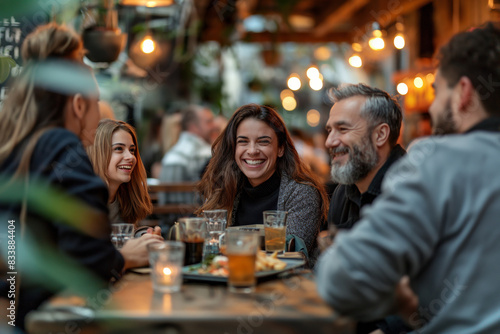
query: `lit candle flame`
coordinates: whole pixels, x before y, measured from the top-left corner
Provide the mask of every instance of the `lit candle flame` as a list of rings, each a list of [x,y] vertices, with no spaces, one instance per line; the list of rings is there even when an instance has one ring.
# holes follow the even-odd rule
[[[164,274],[169,276],[170,274],[171,276],[172,272],[170,268],[166,267],[163,269],[163,272]]]

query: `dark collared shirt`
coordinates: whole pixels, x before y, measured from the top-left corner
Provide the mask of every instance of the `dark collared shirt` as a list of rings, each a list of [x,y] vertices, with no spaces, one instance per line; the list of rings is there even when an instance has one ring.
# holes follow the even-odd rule
[[[407,153],[400,145],[396,145],[391,151],[387,160],[377,173],[365,193],[361,194],[356,185],[339,185],[335,190],[331,199],[328,217],[328,222],[334,224],[339,228],[345,228],[350,229],[360,219],[360,211],[363,206],[367,204],[371,204],[381,192],[381,187],[383,179],[387,171],[393,163],[397,161],[401,157]]]

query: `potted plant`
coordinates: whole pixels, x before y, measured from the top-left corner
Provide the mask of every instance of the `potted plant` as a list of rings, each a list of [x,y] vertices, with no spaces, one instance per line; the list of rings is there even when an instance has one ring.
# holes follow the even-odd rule
[[[110,63],[116,60],[125,45],[126,40],[126,36],[118,26],[118,16],[114,4],[114,0],[101,0],[100,5],[86,12],[93,17],[91,20],[91,24],[83,30],[82,35],[84,46],[88,51],[86,55],[88,59],[94,62],[101,62]]]

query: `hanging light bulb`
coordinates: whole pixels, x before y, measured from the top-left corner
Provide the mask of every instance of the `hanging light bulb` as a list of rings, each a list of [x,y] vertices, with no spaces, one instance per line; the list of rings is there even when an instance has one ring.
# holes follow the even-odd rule
[[[414,86],[417,88],[422,88],[424,84],[423,80],[420,76],[416,76],[418,77],[415,77],[414,82]]]
[[[397,33],[395,37],[394,38],[394,46],[398,49],[403,49],[405,45],[404,30],[404,26],[402,22],[400,17],[395,25]]]
[[[348,61],[351,66],[356,68],[360,68],[362,65],[362,60],[360,56],[356,54],[353,54],[349,59]]]
[[[307,77],[312,80],[312,79],[319,78],[320,74],[320,73],[317,67],[313,66],[310,66],[306,72]]]
[[[140,45],[141,51],[146,54],[149,54],[153,52],[156,48],[156,44],[152,38],[152,37],[148,35],[143,40]]]
[[[402,95],[406,95],[408,92],[408,86],[404,83],[402,82],[398,84],[396,89],[398,93]]]
[[[394,46],[398,49],[403,49],[405,45],[405,41],[404,36],[401,32],[394,37]]]
[[[176,1],[174,0],[120,0],[120,4],[124,6],[137,6],[156,7],[168,6],[173,5]]]
[[[377,22],[374,22],[373,25],[372,37],[368,42],[369,45],[371,49],[376,50],[376,51],[384,49],[385,45],[385,43],[382,37],[382,32]]]
[[[287,82],[288,87],[293,91],[296,91],[300,89],[302,84],[298,75],[299,74],[294,73],[292,74],[291,74]]]

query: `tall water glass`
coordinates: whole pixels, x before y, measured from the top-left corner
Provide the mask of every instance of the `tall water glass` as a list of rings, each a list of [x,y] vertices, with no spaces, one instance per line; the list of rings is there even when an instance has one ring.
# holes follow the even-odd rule
[[[203,254],[203,259],[205,260],[216,255],[222,254],[221,245],[220,241],[223,236],[226,229],[227,221],[227,210],[221,209],[215,210],[204,210],[203,213],[204,216],[207,220],[207,227],[208,235],[205,241],[204,251]]]

